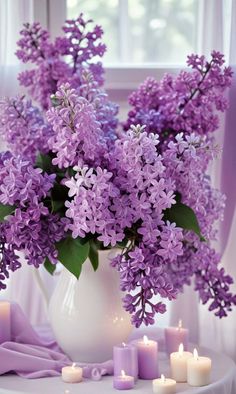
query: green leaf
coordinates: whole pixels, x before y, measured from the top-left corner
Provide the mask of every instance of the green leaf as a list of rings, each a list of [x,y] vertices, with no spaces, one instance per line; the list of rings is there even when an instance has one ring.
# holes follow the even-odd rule
[[[42,168],[41,169],[45,172],[51,173],[52,166],[51,159],[49,155],[46,155],[39,153],[36,159],[36,167]]]
[[[170,208],[165,210],[164,215],[164,219],[165,221],[169,220],[171,223],[175,222],[177,226],[182,228],[186,230],[191,230],[195,232],[199,237],[201,241],[205,241],[204,237],[201,234],[201,232],[199,224],[196,216],[193,210],[188,206],[179,202],[175,204]]]
[[[66,186],[62,185],[61,184],[56,182],[55,184],[54,182],[53,188],[51,190],[51,195],[53,200],[56,201],[64,201],[68,199],[68,193],[69,189]]]
[[[11,214],[15,211],[15,207],[10,205],[8,205],[0,204],[0,222],[4,221],[4,220],[6,216]]]
[[[61,210],[61,207],[62,209],[65,205],[64,204],[65,202],[61,200],[55,200],[51,199],[52,211],[53,212],[57,212]]]
[[[89,243],[82,244],[79,237],[75,239],[69,236],[65,239],[57,243],[56,247],[58,251],[58,259],[74,276],[78,279],[81,273],[82,265],[87,258],[89,254],[90,247]]]
[[[116,247],[119,248],[124,249],[126,246],[128,242],[128,238],[126,236],[123,241],[119,242],[117,242]]]
[[[90,240],[90,244],[89,257],[90,260],[94,270],[95,272],[98,268],[99,264],[99,258],[96,244],[92,241],[94,240]]]
[[[177,192],[175,192],[175,199],[177,203],[181,203],[182,197],[181,192],[180,194],[177,190]]]
[[[53,107],[57,107],[61,102],[62,101],[55,96],[57,95],[52,94],[50,97],[51,102],[53,106]]]
[[[52,264],[48,258],[48,256],[45,260],[44,265],[45,268],[52,276],[53,274],[56,269],[56,265]]]

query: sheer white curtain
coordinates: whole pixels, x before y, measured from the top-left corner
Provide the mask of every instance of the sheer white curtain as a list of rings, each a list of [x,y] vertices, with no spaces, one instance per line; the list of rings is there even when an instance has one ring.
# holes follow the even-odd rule
[[[20,69],[18,60],[14,54],[16,47],[16,40],[24,22],[33,20],[33,2],[28,0],[0,0],[0,32],[1,36],[0,45],[0,76],[1,88],[0,92],[1,96],[19,93],[19,86],[17,80],[17,75]]]
[[[221,125],[217,137],[218,143],[223,149],[222,155],[211,170],[213,182],[225,193],[227,198],[224,223],[223,221],[220,231],[220,241],[216,248],[222,252],[222,265],[233,277],[236,282],[236,244],[235,240],[236,234],[236,179],[235,175],[236,165],[236,157],[235,153],[236,141],[235,127],[236,121],[236,75],[234,75],[233,83],[229,93],[229,98],[230,106],[226,114],[221,120]],[[197,341],[199,340],[201,344],[226,353],[236,360],[236,309],[227,318],[220,320],[211,313],[209,313],[206,307],[199,304],[197,296],[191,288],[187,288],[185,293],[178,298],[171,306],[170,320],[174,325],[180,317],[190,329],[192,340]],[[227,60],[236,72],[236,0],[218,0],[203,0],[201,12],[202,14],[202,25],[199,43],[199,52],[207,55],[214,49],[221,51],[225,54]],[[236,293],[236,285],[232,288]]]
[[[44,1],[36,0],[0,0],[0,31],[1,35],[0,42],[0,97],[9,96],[18,94],[22,91],[17,80],[17,76],[20,70],[20,64],[15,54],[16,46],[16,42],[19,36],[19,32],[24,22],[33,22],[35,13],[35,7],[40,7],[40,2],[42,6]],[[16,272],[12,275],[9,282],[8,291],[2,292],[0,296],[14,301],[19,302],[25,312],[30,318],[33,323],[42,323],[46,320],[45,305],[36,282],[34,280],[32,268],[25,264],[22,257],[23,269]],[[0,149],[5,148],[0,140]]]

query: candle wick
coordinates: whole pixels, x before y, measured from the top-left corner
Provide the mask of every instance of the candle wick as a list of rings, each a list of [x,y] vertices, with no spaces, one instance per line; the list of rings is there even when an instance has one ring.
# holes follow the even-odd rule
[[[165,383],[166,379],[164,375],[162,373],[161,375],[161,379],[162,383]]]

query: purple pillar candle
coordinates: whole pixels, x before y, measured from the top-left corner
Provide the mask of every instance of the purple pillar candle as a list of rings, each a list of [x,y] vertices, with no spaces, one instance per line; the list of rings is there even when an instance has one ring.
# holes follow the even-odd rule
[[[128,390],[134,388],[134,377],[132,376],[126,375],[124,370],[122,370],[121,373],[122,374],[118,376],[114,376],[113,381],[113,387],[118,390]]]
[[[10,321],[10,303],[6,301],[0,301],[0,344],[11,340]]]
[[[182,342],[183,345],[185,350],[188,350],[188,342],[189,330],[185,328],[182,327],[182,322],[180,319],[178,326],[179,327],[171,327],[165,328],[165,335],[166,351],[169,355],[174,352],[178,352],[179,347]]]
[[[142,339],[137,342],[138,358],[138,363],[139,377],[142,379],[150,380],[159,377],[158,362],[158,344],[156,341],[148,339],[146,335]]]
[[[133,345],[132,344],[128,345],[124,343],[121,345],[115,346],[113,349],[114,370],[114,374],[115,376],[119,376],[121,375],[121,371],[124,370],[125,371],[127,375],[133,376],[135,380],[137,380],[138,374],[138,363],[137,348]]]

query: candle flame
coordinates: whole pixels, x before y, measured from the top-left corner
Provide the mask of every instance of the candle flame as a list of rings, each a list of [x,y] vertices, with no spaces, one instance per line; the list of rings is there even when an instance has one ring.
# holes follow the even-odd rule
[[[193,354],[195,360],[198,360],[198,353],[196,348],[195,347]]]
[[[124,370],[121,370],[121,376],[123,377],[127,376],[126,375]]]
[[[144,344],[147,345],[149,341],[147,336],[145,334],[143,337]]]
[[[166,381],[164,374],[161,374],[161,382],[164,383],[165,383],[165,379]]]
[[[73,370],[76,366],[76,363],[73,363],[72,366]]]
[[[182,327],[182,319],[179,319],[178,325],[178,329],[181,329]]]
[[[182,342],[179,346],[179,356],[183,356],[184,348],[184,346]]]
[[[124,342],[122,342],[123,347],[126,347],[126,343]]]

